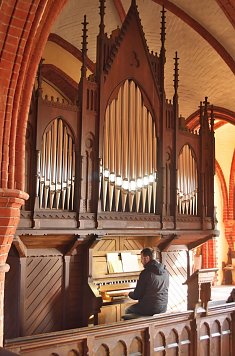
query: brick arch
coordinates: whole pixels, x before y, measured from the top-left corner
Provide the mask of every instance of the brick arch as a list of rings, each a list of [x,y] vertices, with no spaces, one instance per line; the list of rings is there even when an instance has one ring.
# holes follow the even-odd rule
[[[216,174],[219,180],[221,190],[222,194],[223,204],[223,220],[225,228],[225,237],[227,241],[231,249],[232,247],[232,241],[230,231],[230,226],[228,218],[229,210],[229,203],[228,192],[223,172],[218,162],[216,160],[215,163],[215,168]],[[202,246],[202,260],[203,268],[212,268],[216,267],[216,244],[215,239],[212,239]]]
[[[228,193],[225,178],[222,170],[218,162],[215,159],[215,166],[216,174],[219,180],[222,194],[223,200],[223,219],[224,221],[227,220],[228,216],[229,204]]]
[[[234,151],[231,166],[230,172],[229,189],[229,208],[228,206],[229,219],[235,219],[235,149]]]
[[[1,169],[0,186],[5,189],[13,189],[24,190],[24,167],[25,135],[31,95],[37,69],[40,59],[52,25],[67,0],[58,0],[52,3],[42,0],[33,0],[26,2],[22,0],[10,1],[3,1],[1,10],[5,20],[3,27],[3,44],[1,53],[2,63],[0,67],[0,76],[4,78],[1,90],[1,103],[0,120],[1,124],[0,131],[0,163]]]
[[[230,248],[233,249],[233,240],[235,235],[232,231],[233,219],[231,216],[230,210],[231,208],[231,204],[232,204],[230,195],[231,189],[228,195],[228,191],[223,173],[221,168],[218,162],[216,160],[215,164],[216,172],[219,180],[222,193],[223,201],[223,219],[225,230],[225,237],[227,241]],[[230,186],[231,188],[232,181],[231,177],[232,171],[233,169],[233,179],[235,179],[235,155],[234,153],[233,160],[233,167],[231,167],[230,182]]]
[[[233,124],[231,125],[235,125],[235,112],[232,111],[224,108],[223,107],[213,106],[214,114],[214,118],[222,121],[218,122],[220,123],[216,123],[215,128],[216,129],[220,127],[223,124],[227,122]],[[191,130],[195,130],[199,125],[199,117],[200,113],[199,108],[198,110],[191,114],[186,120],[186,126]]]
[[[44,78],[48,81],[54,86],[59,89],[59,90],[65,98],[67,98],[73,102],[74,104],[77,98],[77,89],[78,85],[77,82],[70,77],[64,72],[53,64],[44,64],[43,63],[41,72],[44,80]]]
[[[81,62],[82,62],[82,52],[70,43],[58,35],[54,33],[50,33],[48,40],[49,41],[53,42],[68,52]],[[86,56],[85,61],[86,65],[89,70],[93,73],[94,73],[95,69],[95,64],[92,60],[87,57]]]
[[[234,150],[231,167],[230,173],[229,188],[229,202],[228,223],[229,225],[228,232],[230,239],[230,247],[234,252],[235,234],[235,150]]]

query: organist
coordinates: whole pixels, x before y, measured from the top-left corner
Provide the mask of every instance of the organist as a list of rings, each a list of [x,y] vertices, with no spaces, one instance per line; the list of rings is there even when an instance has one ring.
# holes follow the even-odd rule
[[[125,312],[126,313],[123,317],[123,319],[129,319],[143,315],[151,316],[152,315],[166,312],[167,308],[168,299],[169,275],[165,267],[162,263],[158,262],[154,259],[154,251],[150,248],[144,248],[141,252],[141,261],[143,265],[144,269],[140,274],[139,279],[135,288],[134,291],[129,292],[129,297],[135,300],[138,300],[138,302],[128,307]]]

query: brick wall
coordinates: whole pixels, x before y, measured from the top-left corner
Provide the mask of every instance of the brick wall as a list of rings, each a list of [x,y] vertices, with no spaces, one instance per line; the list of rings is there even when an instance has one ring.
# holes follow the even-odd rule
[[[59,0],[52,2],[45,0],[1,0],[0,40],[0,76],[1,80],[0,91],[0,345],[2,345],[3,333],[3,308],[4,286],[5,274],[8,268],[5,262],[19,221],[20,209],[28,195],[24,192],[24,167],[25,137],[30,100],[33,86],[38,65],[52,25],[67,0]]]

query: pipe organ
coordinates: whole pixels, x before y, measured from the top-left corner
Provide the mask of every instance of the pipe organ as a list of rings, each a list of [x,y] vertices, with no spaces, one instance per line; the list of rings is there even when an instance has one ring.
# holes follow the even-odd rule
[[[49,70],[41,61],[38,73],[36,89],[32,97],[27,144],[32,149],[27,151],[26,164],[33,163],[27,169],[27,186],[31,186],[30,203],[22,210],[20,222],[8,262],[12,267],[7,275],[10,283],[16,278],[18,304],[10,292],[6,292],[6,302],[20,305],[21,335],[31,334],[88,325],[93,320],[98,323],[120,320],[125,304],[120,299],[121,292],[134,286],[140,271],[133,268],[130,273],[126,269],[110,272],[108,259],[111,253],[122,257],[126,251],[138,257],[143,247],[152,246],[161,260],[169,267],[172,281],[171,298],[175,305],[186,304],[186,294],[177,292],[182,286],[177,277],[177,272],[187,281],[192,270],[191,250],[212,238],[216,233],[213,205],[214,159],[213,106],[206,100],[200,103],[200,115],[197,133],[186,128],[184,119],[179,115],[178,92],[179,60],[177,53],[172,64],[172,76],[174,80],[174,95],[171,101],[166,98],[164,87],[164,67],[167,50],[165,46],[166,25],[165,10],[162,10],[160,54],[154,54],[148,50],[136,2],[132,1],[123,25],[112,32],[109,37],[105,31],[105,0],[100,0],[100,24],[96,47],[97,56],[93,74],[87,75],[87,50],[89,27],[85,15],[83,20],[81,77],[76,90],[68,80],[66,89],[71,88],[71,96],[77,90],[74,101],[66,102],[47,98],[43,82]],[[41,317],[32,319],[34,312]],[[43,302],[39,295],[45,292]],[[4,326],[11,333],[11,326]],[[40,276],[46,276],[46,284]],[[34,310],[29,316],[27,310]],[[35,278],[32,286],[31,275]],[[12,306],[6,310],[16,310]],[[15,330],[13,337],[19,336]]]

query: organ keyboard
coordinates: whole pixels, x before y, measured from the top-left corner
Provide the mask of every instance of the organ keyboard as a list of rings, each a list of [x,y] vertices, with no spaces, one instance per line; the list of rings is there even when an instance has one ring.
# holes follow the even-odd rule
[[[137,274],[131,274],[129,277],[126,272],[124,276],[119,275],[118,277],[116,276],[111,277],[110,275],[107,279],[108,280],[103,279],[101,280],[97,280],[93,281],[93,283],[97,289],[97,290],[99,294],[102,298],[103,304],[104,305],[115,303],[124,303],[128,301],[128,292],[133,291],[136,285],[138,278],[139,272],[135,273]]]
[[[95,242],[93,246],[90,248],[89,265],[89,275],[88,282],[90,289],[92,292],[96,307],[93,311],[91,309],[90,314],[95,314],[95,319],[98,324],[111,322],[120,320],[128,304],[132,304],[136,302],[128,297],[129,292],[134,290],[142,267],[140,260],[140,253],[141,249],[137,250],[120,250],[118,251],[114,249],[106,251],[102,248],[108,242],[112,241],[116,242],[115,237],[109,239],[107,237]]]

